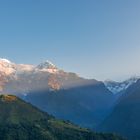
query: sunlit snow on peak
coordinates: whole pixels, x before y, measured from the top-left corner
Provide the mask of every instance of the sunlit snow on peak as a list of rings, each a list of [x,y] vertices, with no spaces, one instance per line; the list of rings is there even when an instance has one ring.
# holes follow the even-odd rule
[[[9,60],[4,58],[0,58],[0,62],[1,61],[8,63],[11,63],[11,61],[9,61]]]

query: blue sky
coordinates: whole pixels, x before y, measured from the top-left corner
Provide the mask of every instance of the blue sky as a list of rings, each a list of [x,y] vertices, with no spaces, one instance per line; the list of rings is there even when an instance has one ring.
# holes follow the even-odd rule
[[[121,80],[134,75],[140,75],[140,66],[139,64],[140,56],[140,1],[139,0],[0,0],[0,57],[9,59],[17,63],[24,63],[37,64],[45,60],[50,60],[64,70],[75,72],[84,77],[91,78],[95,78],[100,80],[111,79]]]

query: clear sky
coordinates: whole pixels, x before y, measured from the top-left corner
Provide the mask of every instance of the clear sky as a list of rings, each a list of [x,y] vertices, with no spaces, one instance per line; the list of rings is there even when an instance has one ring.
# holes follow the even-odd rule
[[[140,0],[0,0],[0,57],[9,59],[17,63],[24,63],[37,64],[45,60],[49,60],[56,64],[59,67],[67,71],[75,72],[84,77],[91,78],[95,78],[99,80],[110,79],[123,79],[133,75],[140,75],[140,62],[139,64],[140,56]]]

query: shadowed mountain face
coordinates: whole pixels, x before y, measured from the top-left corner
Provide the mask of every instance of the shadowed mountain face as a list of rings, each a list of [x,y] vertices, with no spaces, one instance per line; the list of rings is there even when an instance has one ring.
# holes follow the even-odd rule
[[[59,118],[72,121],[73,122],[82,126],[93,128],[94,127],[95,128],[106,116],[110,111],[115,101],[115,98],[113,94],[107,90],[102,82],[96,82],[98,83],[92,85],[79,87],[69,89],[65,90],[54,91],[48,92],[49,91],[36,92],[28,94],[25,99],[35,105],[41,109],[50,113]]]
[[[110,134],[101,134],[92,132],[86,129],[81,128],[68,122],[57,120],[53,117],[44,112],[41,111],[35,107],[28,103],[27,103],[20,99],[15,96],[7,95],[1,95],[0,98],[0,139],[3,140],[66,140],[64,139],[71,140],[123,140],[123,139],[117,136]]]
[[[26,100],[35,105],[41,109],[48,112],[53,115],[59,118],[72,121],[82,126],[90,127],[95,128],[105,117],[110,111],[113,106],[116,99],[116,96],[111,93],[104,85],[102,82],[92,79],[91,80],[82,78],[77,75],[78,74],[66,72],[62,70],[58,69],[55,65],[48,61],[42,63],[36,66],[30,65],[20,64],[16,64],[4,59],[0,59],[0,77],[1,75],[0,84],[0,88],[1,94],[9,93],[20,97],[25,100]]]
[[[111,114],[107,119],[106,118],[104,122],[100,127],[100,129],[103,131],[112,132],[116,132],[123,135],[128,137],[131,140],[139,140],[140,138],[140,102],[140,80],[137,81],[137,82],[129,87],[124,94],[120,99],[118,103]]]

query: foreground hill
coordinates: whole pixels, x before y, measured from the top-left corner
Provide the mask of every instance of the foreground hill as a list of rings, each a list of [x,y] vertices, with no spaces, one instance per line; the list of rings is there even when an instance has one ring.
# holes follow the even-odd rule
[[[117,136],[110,134],[100,134],[92,132],[86,129],[81,128],[72,124],[68,122],[57,120],[51,116],[39,110],[35,107],[32,106],[32,105],[25,102],[15,96],[9,95],[1,95],[0,98],[0,140],[123,140],[123,139]]]
[[[127,137],[131,140],[139,140],[140,138],[140,80],[137,81],[137,82],[129,87],[124,94],[120,99],[120,100],[111,114],[104,122],[101,126],[100,129],[100,130],[108,132],[114,132],[118,133]]]

